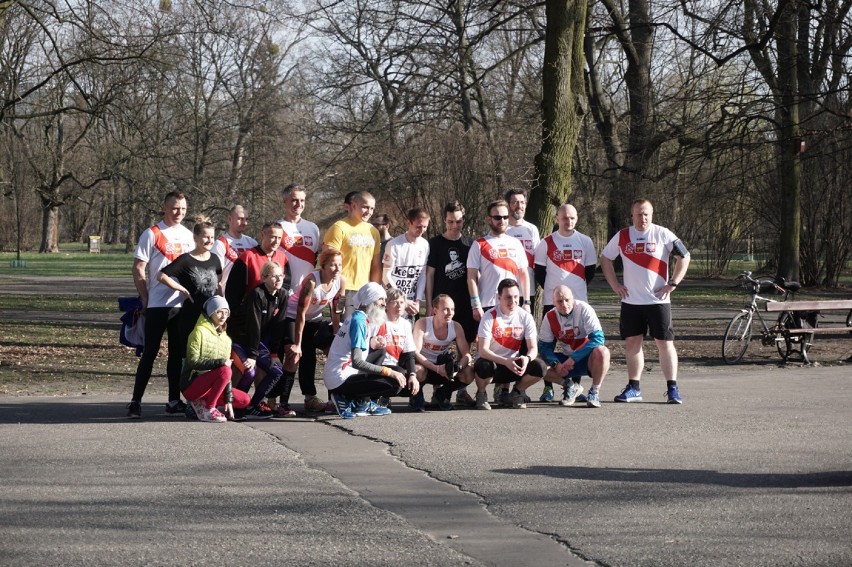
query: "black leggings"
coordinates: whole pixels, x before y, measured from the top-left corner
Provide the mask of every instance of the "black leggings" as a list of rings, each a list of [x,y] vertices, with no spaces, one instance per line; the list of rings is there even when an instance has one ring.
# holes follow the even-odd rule
[[[304,396],[317,396],[316,381],[317,350],[324,350],[329,347],[335,335],[331,331],[331,323],[329,319],[323,318],[312,321],[306,321],[303,329],[301,346],[302,354],[298,364],[298,374],[300,390]],[[293,319],[287,318],[284,323],[285,327],[284,344],[293,344],[295,332],[295,323]]]
[[[375,374],[356,374],[348,377],[342,385],[330,392],[338,394],[350,399],[371,398],[377,398],[382,396],[391,397],[398,395],[401,389],[396,379]]]
[[[151,376],[154,362],[158,354],[164,333],[168,330],[168,350],[167,369],[169,401],[180,399],[180,377],[182,366],[182,359],[186,349],[186,344],[181,344],[181,334],[179,328],[179,317],[173,317],[169,320],[170,307],[158,307],[145,310],[144,349],[137,367],[132,400],[141,402],[144,393]]]
[[[330,391],[351,399],[387,397],[393,397],[399,395],[402,389],[396,379],[375,374],[356,374],[348,377],[342,385]],[[370,351],[366,358],[367,362],[380,365],[386,354],[385,348]],[[391,367],[397,369],[399,367]]]

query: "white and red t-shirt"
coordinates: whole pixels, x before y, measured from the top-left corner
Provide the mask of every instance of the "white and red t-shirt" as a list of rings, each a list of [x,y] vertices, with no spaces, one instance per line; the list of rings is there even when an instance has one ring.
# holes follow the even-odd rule
[[[419,237],[413,242],[408,241],[406,234],[402,234],[387,242],[382,262],[384,266],[390,268],[389,278],[395,288],[404,293],[406,299],[411,301],[424,299],[426,279],[425,270],[430,248],[427,239]]]
[[[283,235],[280,247],[284,252],[290,265],[291,273],[291,289],[296,289],[301,283],[303,279],[315,269],[318,252],[321,244],[319,228],[316,224],[301,218],[296,224],[282,219],[278,221],[283,226]]]
[[[158,273],[182,254],[190,252],[195,248],[195,244],[192,231],[180,224],[168,227],[162,220],[143,232],[138,241],[134,257],[147,263],[148,308],[181,306],[181,294],[157,280]]]
[[[340,287],[340,278],[331,281],[331,285],[328,291],[323,290],[320,271],[316,270],[311,276],[316,283],[309,304],[305,313],[305,321],[312,321],[321,318],[323,310],[334,298],[339,293]],[[287,318],[295,319],[303,286],[307,278],[304,278],[302,282],[289,297],[285,314]]]
[[[616,234],[603,249],[601,255],[613,261],[621,253],[624,268],[623,277],[624,284],[628,291],[628,296],[621,302],[637,305],[662,304],[671,303],[668,296],[662,299],[655,296],[654,292],[667,284],[669,277],[669,260],[674,244],[678,239],[670,230],[652,223],[646,231],[638,231],[632,226],[623,229]]]
[[[381,363],[382,366],[398,366],[401,354],[405,352],[414,352],[415,350],[411,322],[401,317],[396,322],[387,321],[378,328],[371,336],[383,336],[385,340],[385,347],[386,353],[385,357]]]
[[[257,241],[251,237],[246,235],[241,235],[238,239],[226,232],[217,239],[213,246],[211,252],[219,256],[223,267],[222,271],[221,286],[226,286],[228,277],[234,263],[244,251],[252,248],[258,245]]]
[[[497,287],[500,281],[507,278],[515,279],[520,284],[519,274],[528,267],[526,252],[518,239],[505,234],[498,236],[490,234],[475,241],[470,249],[467,260],[467,267],[479,270],[479,277],[478,284],[480,301],[482,306],[489,307],[497,304]]]
[[[481,320],[477,334],[478,338],[491,338],[490,349],[496,355],[507,358],[513,358],[519,355],[522,344],[528,341],[537,342],[537,332],[535,322],[532,316],[522,308],[518,307],[509,315],[504,315],[498,306],[487,311]]]
[[[523,219],[520,224],[516,226],[510,224],[505,233],[517,239],[521,242],[526,253],[528,265],[528,273],[530,285],[530,294],[534,295],[535,289],[534,268],[534,256],[536,248],[541,240],[539,231],[537,226]]]
[[[561,343],[563,354],[570,355],[581,348],[588,340],[588,336],[595,331],[602,331],[602,327],[594,310],[589,304],[583,301],[577,300],[572,311],[567,315],[562,315],[555,309],[548,311],[543,318],[539,337],[541,341],[550,343],[555,340]]]
[[[436,365],[438,357],[447,352],[450,346],[456,339],[456,334],[455,323],[451,321],[448,325],[447,330],[447,335],[445,339],[438,339],[435,334],[432,316],[425,319],[425,327],[422,347],[419,353],[427,360]]]
[[[597,264],[597,258],[593,242],[588,236],[576,231],[570,236],[561,236],[557,231],[545,237],[537,246],[535,250],[535,264],[546,267],[546,276],[543,289],[544,299],[543,304],[551,305],[553,301],[553,290],[560,285],[565,285],[571,289],[575,298],[586,302],[588,298],[584,267]]]

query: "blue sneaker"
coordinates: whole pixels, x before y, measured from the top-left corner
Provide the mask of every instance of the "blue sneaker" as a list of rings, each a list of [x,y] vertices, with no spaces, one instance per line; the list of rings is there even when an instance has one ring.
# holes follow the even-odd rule
[[[615,396],[614,401],[617,402],[637,402],[642,401],[641,390],[634,388],[628,384],[623,390],[621,394]]]
[[[367,411],[368,415],[377,416],[381,416],[388,415],[392,413],[392,409],[377,404],[370,400]]]
[[[543,392],[539,399],[540,402],[552,402],[554,399],[554,392],[553,388],[549,383],[545,387]]]
[[[677,385],[672,385],[667,388],[666,397],[668,398],[667,403],[670,404],[682,404],[683,402],[681,397],[679,396],[678,387]]]
[[[362,417],[370,415],[369,409],[373,403],[371,399],[367,398],[362,398],[358,400],[355,400],[353,404],[352,411],[356,417],[357,416]]]
[[[330,400],[333,404],[335,409],[340,417],[344,419],[352,419],[356,417],[354,413],[351,410],[351,402],[343,396],[332,392],[330,395]]]
[[[601,404],[599,396],[599,392],[592,392],[590,391],[587,396],[584,396],[587,407],[594,408],[600,408]],[[579,395],[576,401],[579,401]]]
[[[588,403],[588,400],[586,395],[584,394],[580,394],[576,397],[575,402],[578,403]]]

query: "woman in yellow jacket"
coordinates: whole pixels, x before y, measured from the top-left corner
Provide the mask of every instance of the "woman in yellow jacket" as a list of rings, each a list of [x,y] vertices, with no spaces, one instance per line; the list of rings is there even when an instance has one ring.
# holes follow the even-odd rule
[[[209,422],[223,422],[228,419],[215,406],[223,404],[227,417],[234,419],[234,408],[245,408],[249,402],[249,396],[243,392],[231,390],[231,340],[225,332],[226,322],[230,314],[227,301],[222,296],[213,296],[204,303],[203,310],[189,336],[181,379],[181,389],[185,397],[189,402],[199,420]]]

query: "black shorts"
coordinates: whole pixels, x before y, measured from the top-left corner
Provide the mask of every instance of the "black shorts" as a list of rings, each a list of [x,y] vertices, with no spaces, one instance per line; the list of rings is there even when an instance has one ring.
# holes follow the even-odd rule
[[[474,371],[476,375],[481,378],[493,378],[492,383],[505,384],[520,380],[522,377],[515,374],[503,365],[498,365],[494,362],[483,358],[478,358],[474,364]],[[542,360],[537,358],[530,361],[528,365],[526,374],[536,376],[540,378],[544,376],[547,370],[547,364]]]
[[[622,302],[620,318],[620,333],[622,339],[640,335],[644,336],[649,330],[652,338],[659,340],[673,341],[675,337],[673,329],[670,304],[635,305]]]

